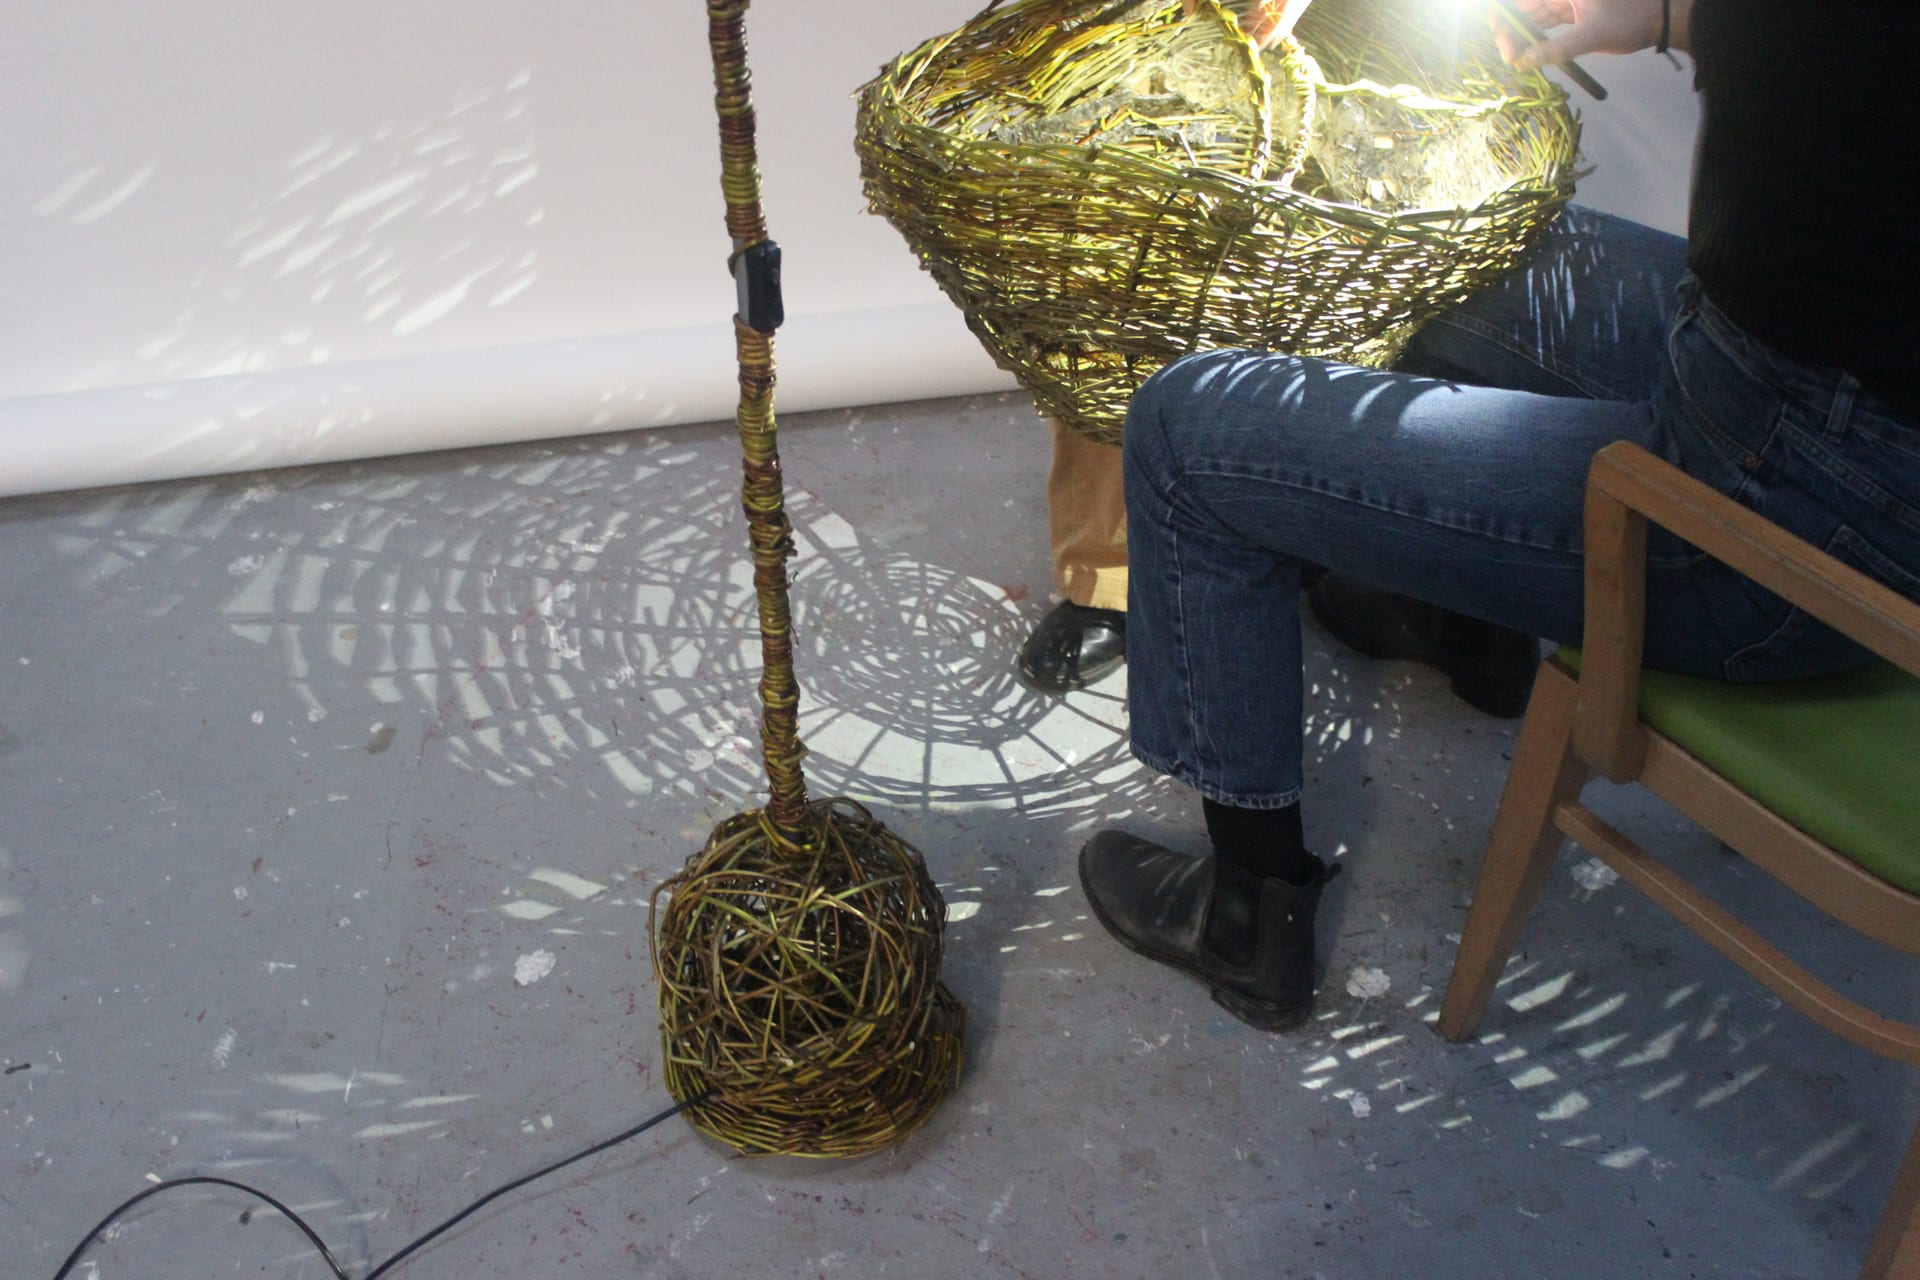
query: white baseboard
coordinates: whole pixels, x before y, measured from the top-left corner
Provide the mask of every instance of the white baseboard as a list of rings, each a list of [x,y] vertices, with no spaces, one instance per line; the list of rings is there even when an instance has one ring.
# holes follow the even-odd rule
[[[0,400],[0,496],[67,490],[732,418],[738,394],[730,323],[549,341],[110,389]],[[945,301],[791,318],[776,340],[776,410],[786,413],[1012,389],[1015,382],[993,365]]]

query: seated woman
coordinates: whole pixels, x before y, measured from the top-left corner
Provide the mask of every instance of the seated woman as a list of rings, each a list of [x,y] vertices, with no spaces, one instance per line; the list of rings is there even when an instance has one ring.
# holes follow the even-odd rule
[[[1401,370],[1386,372],[1270,353],[1210,351],[1172,363],[1141,388],[1126,424],[1124,469],[1131,569],[1126,634],[1134,754],[1201,793],[1212,853],[1193,859],[1116,829],[1099,833],[1080,853],[1081,883],[1100,922],[1127,947],[1200,978],[1220,1004],[1251,1025],[1276,1031],[1299,1023],[1313,1006],[1314,913],[1333,868],[1307,851],[1302,826],[1301,566],[1314,563],[1388,588],[1420,603],[1374,602],[1376,608],[1439,620],[1461,615],[1564,643],[1582,632],[1582,499],[1589,459],[1608,442],[1632,439],[1788,530],[1912,596],[1920,584],[1920,228],[1886,203],[1910,183],[1914,162],[1901,124],[1912,116],[1910,57],[1920,33],[1920,8],[1898,0],[1819,6],[1763,0],[1521,0],[1553,39],[1525,48],[1502,36],[1508,59],[1523,67],[1582,54],[1690,47],[1702,109],[1687,240],[1575,208],[1556,223],[1521,269],[1419,333]],[[1749,682],[1827,674],[1865,661],[1862,650],[1657,529],[1649,543],[1645,662],[1659,669]],[[1468,645],[1433,626],[1436,661],[1469,663]]]

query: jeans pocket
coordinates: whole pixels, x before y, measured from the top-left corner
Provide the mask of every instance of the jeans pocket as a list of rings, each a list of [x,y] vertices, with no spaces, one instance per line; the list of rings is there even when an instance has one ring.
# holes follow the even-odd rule
[[[1672,383],[1664,396],[1676,418],[1672,420],[1677,457],[1685,470],[1731,496],[1737,496],[1772,441],[1790,401],[1753,360],[1748,341],[1719,317],[1703,297],[1696,305],[1685,309],[1669,335],[1668,362]]]
[[[1871,652],[1797,606],[1788,606],[1784,616],[1765,637],[1734,652],[1724,663],[1724,678],[1739,683],[1816,677],[1852,669],[1875,659]],[[1910,600],[1920,601],[1920,577],[1865,539],[1854,528],[1840,524],[1823,549],[1836,560],[1863,573]]]

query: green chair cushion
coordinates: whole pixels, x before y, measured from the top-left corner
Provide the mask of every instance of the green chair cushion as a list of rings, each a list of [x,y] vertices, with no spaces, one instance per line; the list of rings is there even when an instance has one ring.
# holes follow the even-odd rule
[[[1640,703],[1643,720],[1784,819],[1894,885],[1920,894],[1920,681],[1888,663],[1876,663],[1843,675],[1792,682],[1745,684],[1643,671]],[[1580,656],[1577,649],[1562,648],[1558,655],[1577,670]]]

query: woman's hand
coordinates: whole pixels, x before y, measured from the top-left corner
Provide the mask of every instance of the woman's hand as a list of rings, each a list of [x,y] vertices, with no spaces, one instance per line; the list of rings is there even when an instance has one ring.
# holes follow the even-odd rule
[[[1256,45],[1261,48],[1269,47],[1287,36],[1312,0],[1253,0],[1242,18],[1242,25]],[[1189,17],[1196,11],[1200,0],[1182,0]]]
[[[1591,53],[1625,54],[1655,46],[1662,34],[1663,11],[1668,15],[1667,46],[1686,50],[1691,0],[1641,0],[1512,0],[1513,6],[1541,29],[1564,28],[1535,43],[1519,33],[1493,5],[1488,13],[1495,37],[1506,61],[1525,71]]]

